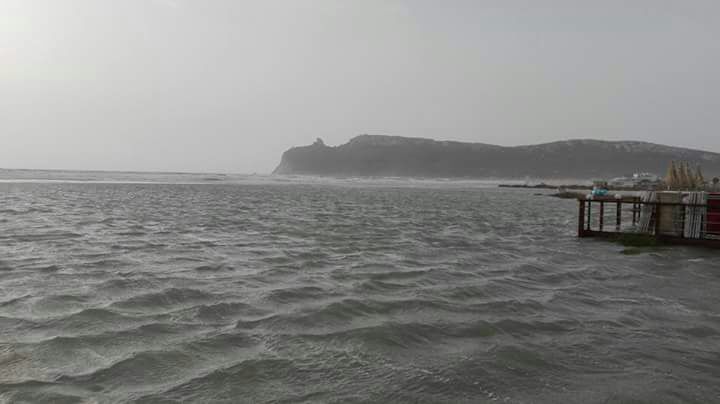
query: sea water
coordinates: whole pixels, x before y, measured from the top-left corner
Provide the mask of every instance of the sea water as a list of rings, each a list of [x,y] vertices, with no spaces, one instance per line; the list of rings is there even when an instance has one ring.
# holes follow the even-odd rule
[[[710,250],[672,247],[623,254],[623,247],[611,243],[576,239],[576,202],[550,198],[535,191],[500,189],[484,182],[383,179],[334,179],[219,175],[2,171],[0,175],[0,402],[122,403],[221,402],[345,403],[350,402],[527,403],[592,402],[720,402],[720,254]]]

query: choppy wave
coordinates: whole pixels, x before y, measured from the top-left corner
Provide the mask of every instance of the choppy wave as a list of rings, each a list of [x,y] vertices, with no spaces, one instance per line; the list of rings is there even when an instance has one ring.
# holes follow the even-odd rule
[[[470,182],[375,180],[334,180],[190,175],[145,177],[136,173],[117,174],[57,173],[51,182],[32,182],[33,172],[0,185],[0,402],[124,403],[177,402],[467,402],[549,403],[560,402],[720,402],[717,376],[720,372],[720,257],[713,251],[679,248],[654,250],[638,255],[624,255],[617,245],[576,239],[573,233],[574,203]]]

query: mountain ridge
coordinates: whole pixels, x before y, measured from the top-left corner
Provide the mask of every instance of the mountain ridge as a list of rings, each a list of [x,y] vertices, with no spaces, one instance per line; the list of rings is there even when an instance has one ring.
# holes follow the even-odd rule
[[[333,176],[377,176],[459,178],[578,178],[586,179],[615,177],[640,172],[649,172],[662,176],[672,160],[687,161],[693,165],[700,165],[706,173],[712,176],[720,175],[720,153],[633,140],[612,141],[593,139],[570,139],[531,145],[509,146],[384,135],[361,135],[351,138],[347,143],[337,146],[327,146],[319,139],[312,145],[291,148],[284,153],[274,174],[287,174]]]

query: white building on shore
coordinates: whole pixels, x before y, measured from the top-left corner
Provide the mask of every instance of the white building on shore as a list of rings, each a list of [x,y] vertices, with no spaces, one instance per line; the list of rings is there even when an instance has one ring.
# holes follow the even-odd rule
[[[613,187],[617,187],[640,188],[644,187],[658,184],[662,179],[658,176],[653,174],[647,173],[636,173],[629,177],[621,177],[613,179],[609,181],[609,185]]]

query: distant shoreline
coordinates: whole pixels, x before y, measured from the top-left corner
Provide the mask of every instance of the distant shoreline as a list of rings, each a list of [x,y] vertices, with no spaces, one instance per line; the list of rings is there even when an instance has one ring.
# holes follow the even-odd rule
[[[534,189],[550,189],[557,190],[555,189],[578,190],[589,190],[593,187],[589,185],[581,185],[577,184],[569,185],[551,185],[543,183],[534,185],[520,184],[499,184],[498,187],[501,188],[511,188]],[[608,187],[608,191],[642,191],[647,189],[631,187],[614,187],[610,186],[612,187]]]

